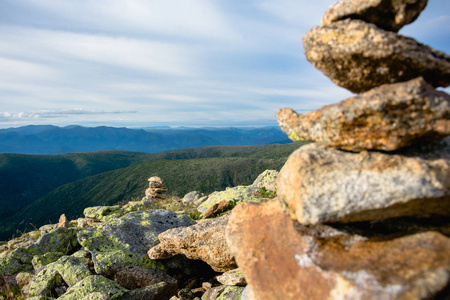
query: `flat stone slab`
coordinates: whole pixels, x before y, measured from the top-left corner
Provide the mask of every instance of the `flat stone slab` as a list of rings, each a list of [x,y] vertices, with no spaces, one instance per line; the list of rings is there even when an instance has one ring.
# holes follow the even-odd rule
[[[314,224],[328,222],[349,222],[384,219],[403,216],[450,215],[450,138],[438,144],[432,145],[426,145],[425,149],[408,149],[396,154],[390,154],[364,151],[360,153],[344,152],[315,143],[304,146],[292,153],[278,177],[278,197],[286,206],[292,218],[303,224]]]
[[[420,14],[424,9],[427,4],[428,0],[367,0],[363,1],[359,0],[341,0],[331,6],[322,19],[321,25],[325,26],[337,21],[349,18],[352,19],[359,19],[369,23],[372,23],[385,30],[396,31],[400,30],[403,26],[413,22]]]
[[[278,201],[273,201],[262,204],[241,203],[232,212],[227,228],[227,240],[237,262],[253,292],[256,299],[262,300],[285,299],[308,299],[312,300],[337,299],[438,299],[450,281],[450,239],[439,232],[419,230],[407,235],[398,232],[394,235],[369,236],[373,231],[369,229],[364,234],[353,234],[343,230],[325,225],[304,226],[294,222],[285,212]]]
[[[112,274],[127,266],[138,266],[151,269],[160,266],[148,258],[146,253],[150,247],[158,244],[157,236],[168,229],[176,227],[192,225],[194,222],[185,215],[178,215],[173,212],[161,209],[131,212],[119,218],[114,218],[96,227],[79,231],[77,237],[80,244],[91,253],[94,264],[95,271],[99,274]]]
[[[420,77],[409,81],[393,84],[386,84],[336,104],[325,106],[318,110],[302,114],[297,113],[291,109],[287,108],[279,110],[277,114],[278,123],[283,131],[293,140],[305,140],[318,142],[327,146],[350,151],[359,151],[367,149],[391,151],[420,142],[435,140],[439,140],[450,134],[450,96],[444,92],[436,90]]]
[[[441,86],[445,87],[450,84],[450,56],[443,52],[435,50],[412,39],[379,28],[375,25],[359,20],[346,19],[341,21],[334,22],[327,26],[315,27],[303,37],[303,41],[306,58],[317,68],[338,85],[356,93],[361,93],[383,84],[406,81],[421,76],[428,82],[435,87]]]

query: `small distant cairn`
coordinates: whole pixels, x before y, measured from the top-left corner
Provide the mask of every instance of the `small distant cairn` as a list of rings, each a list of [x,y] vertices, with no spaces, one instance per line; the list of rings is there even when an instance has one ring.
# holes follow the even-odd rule
[[[164,199],[167,197],[167,193],[168,189],[166,188],[164,183],[162,179],[160,177],[154,176],[148,179],[149,183],[149,187],[145,192],[145,197],[142,199],[145,200],[150,201],[160,199]]]

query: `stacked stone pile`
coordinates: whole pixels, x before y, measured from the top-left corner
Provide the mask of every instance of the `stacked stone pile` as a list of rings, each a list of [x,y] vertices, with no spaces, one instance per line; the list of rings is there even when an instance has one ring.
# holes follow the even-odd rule
[[[434,89],[438,86],[448,86],[450,82],[450,56],[395,33],[403,26],[415,20],[427,3],[420,0],[375,0],[367,1],[343,0],[334,5],[324,16],[321,27],[314,27],[303,39],[307,59],[337,84],[360,94],[334,105],[301,115],[290,109],[281,109],[277,115],[280,126],[293,140],[307,140],[315,142],[296,150],[289,158],[277,179],[278,200],[262,204],[242,203],[234,209],[227,226],[227,241],[238,265],[252,290],[250,294],[258,299],[448,299],[450,291],[450,148],[450,120],[450,95]]]
[[[148,179],[149,183],[149,187],[145,192],[145,199],[149,200],[158,199],[162,199],[166,197],[166,194],[168,190],[165,186],[165,185],[161,178],[156,176],[153,176]]]

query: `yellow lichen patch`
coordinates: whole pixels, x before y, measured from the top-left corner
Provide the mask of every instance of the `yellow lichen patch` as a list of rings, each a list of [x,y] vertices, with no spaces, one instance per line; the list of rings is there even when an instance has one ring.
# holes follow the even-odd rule
[[[290,137],[288,138],[295,142],[296,141],[300,141],[304,142],[307,140],[302,137],[298,136],[296,132],[294,131],[296,130],[292,130],[288,137]]]

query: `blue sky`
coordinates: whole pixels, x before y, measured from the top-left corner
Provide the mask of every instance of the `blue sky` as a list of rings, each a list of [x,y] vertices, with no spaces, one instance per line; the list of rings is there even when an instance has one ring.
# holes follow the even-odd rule
[[[13,127],[31,124],[79,125],[94,126],[102,125],[131,127],[155,125],[226,126],[276,125],[275,114],[279,108],[290,107],[300,111],[313,110],[349,97],[351,93],[337,86],[308,63],[304,55],[301,37],[314,26],[319,25],[322,15],[335,0],[225,0],[32,0],[2,0],[0,14],[0,128]],[[430,0],[427,7],[416,22],[403,28],[400,32],[444,52],[450,53],[450,0]]]

